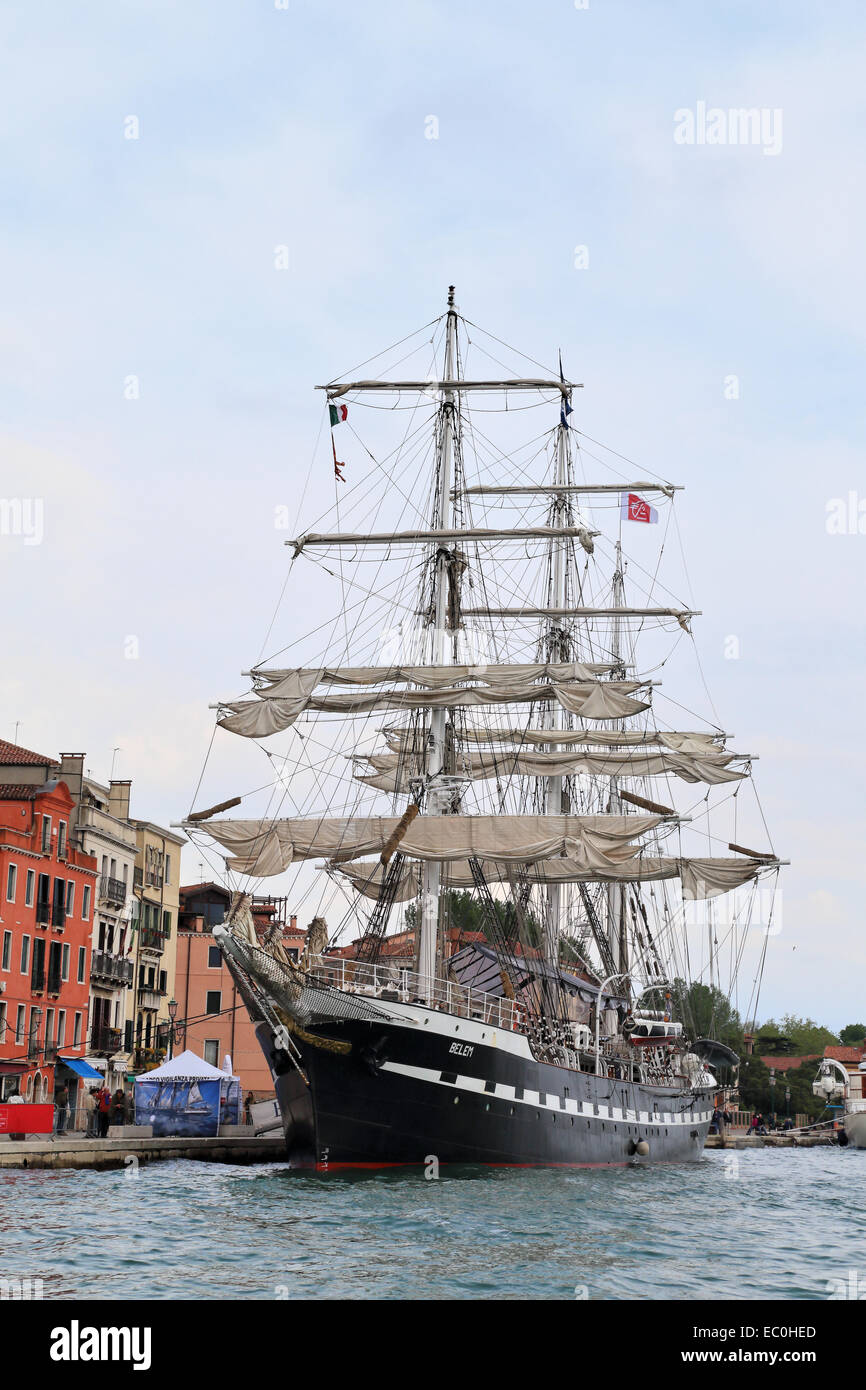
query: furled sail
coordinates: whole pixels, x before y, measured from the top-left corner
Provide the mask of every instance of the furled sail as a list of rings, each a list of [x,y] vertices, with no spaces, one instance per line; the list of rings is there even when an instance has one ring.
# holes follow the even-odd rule
[[[254,668],[251,674],[264,693],[272,697],[285,698],[308,694],[319,684],[366,685],[409,683],[427,687],[448,686],[464,681],[486,681],[494,684],[511,683],[523,684],[532,680],[563,681],[590,681],[618,668],[612,663],[574,661],[566,663],[473,664],[433,666],[429,665],[410,665],[273,669],[269,668]]]
[[[402,836],[399,847],[404,857],[443,863],[456,859],[495,857],[501,861],[532,862],[564,854],[589,872],[610,868],[638,854],[641,847],[631,842],[660,825],[659,815],[539,816],[535,815],[417,816]],[[399,817],[291,818],[271,821],[226,819],[207,822],[207,833],[230,852],[229,867],[235,871],[265,876],[282,872],[296,861],[321,857],[337,862],[381,852],[401,822]]]
[[[775,867],[774,861],[746,861],[727,857],[705,858],[680,858],[638,855],[612,867],[588,871],[571,858],[556,858],[534,863],[528,871],[530,882],[540,885],[579,883],[598,881],[621,882],[649,882],[681,878],[683,898],[691,901],[712,898],[733,890],[756,878],[764,870]],[[338,866],[335,871],[349,880],[362,895],[373,900],[378,899],[384,870],[377,862],[356,862]],[[473,890],[475,883],[468,861],[451,862],[444,874],[443,887],[452,890]],[[410,866],[404,869],[397,888],[395,902],[412,901],[418,894],[418,870]],[[496,860],[483,860],[482,866],[486,882],[510,885],[508,866]]]
[[[486,542],[502,540],[521,541],[536,539],[553,540],[577,537],[583,545],[599,534],[582,526],[570,527],[555,527],[541,525],[533,527],[511,528],[420,529],[402,532],[309,534],[284,542],[294,547],[295,557],[309,546],[319,547],[399,544],[432,542],[442,546],[452,542]]]
[[[497,752],[468,750],[457,754],[455,771],[474,781],[505,778],[515,775],[533,777],[566,776],[582,774],[623,777],[643,777],[673,775],[687,782],[715,785],[743,779],[748,773],[729,767],[735,754],[718,752],[704,755],[626,750],[619,751],[535,752],[503,750]],[[378,789],[390,792],[406,790],[412,778],[423,774],[421,754],[406,755],[391,753],[355,756],[372,770],[367,773],[356,773],[358,780]]]
[[[535,684],[522,680],[493,680],[488,678],[480,685],[338,693],[319,696],[312,694],[318,682],[318,672],[305,671],[299,674],[297,682],[298,693],[280,696],[264,691],[257,699],[221,703],[218,724],[229,731],[246,737],[263,738],[286,729],[306,710],[353,715],[371,712],[493,705],[555,700],[568,712],[592,719],[615,719],[633,716],[649,708],[649,702],[630,698],[645,683],[634,681],[546,681]]]
[[[494,745],[528,743],[535,746],[548,745],[553,742],[560,746],[599,745],[606,747],[639,747],[655,745],[677,752],[693,754],[702,757],[723,751],[722,746],[727,735],[706,732],[664,731],[650,728],[637,730],[616,729],[612,730],[586,729],[556,730],[554,735],[550,729],[510,727],[460,727],[460,741]],[[406,727],[392,726],[382,730],[387,743],[394,752],[421,751],[426,745],[426,733]]]

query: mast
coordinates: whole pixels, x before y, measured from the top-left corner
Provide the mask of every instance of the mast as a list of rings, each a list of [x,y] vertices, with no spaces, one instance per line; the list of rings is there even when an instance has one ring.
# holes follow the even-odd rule
[[[551,964],[558,965],[562,910],[562,885],[553,883],[547,889],[547,909],[544,928],[544,957]],[[552,584],[551,607],[563,610],[566,602],[566,550],[567,542],[565,538],[552,543]],[[565,626],[562,620],[552,619],[548,634],[548,661],[567,661]],[[568,483],[568,460],[566,436],[567,424],[561,419],[557,435],[557,451],[556,486],[561,487]],[[563,776],[547,778],[545,803],[547,814],[561,814],[563,810]],[[559,492],[554,496],[551,506],[553,524],[562,527],[568,520],[568,501],[565,493]],[[564,712],[560,703],[554,700],[550,725],[553,730],[562,729]],[[551,742],[550,752],[560,751],[559,742]]]
[[[449,530],[451,522],[452,462],[455,406],[455,372],[457,368],[457,314],[454,302],[454,286],[449,286],[445,343],[444,386],[440,409],[441,441],[432,530]],[[423,870],[418,959],[418,972],[423,986],[432,987],[436,977],[441,869],[440,864],[427,862]],[[434,665],[448,665],[450,657],[446,629],[448,586],[448,552],[441,546],[437,553],[433,576],[433,604],[434,626],[431,658]],[[431,780],[442,774],[445,758],[446,709],[432,710],[426,763],[428,814],[443,814],[443,788]]]
[[[607,929],[611,955],[618,972],[625,972],[628,967],[625,928],[625,890],[622,884],[612,883],[607,886]],[[617,539],[615,567],[612,589],[612,605],[614,611],[624,607],[624,591],[621,542]],[[622,626],[620,617],[613,616],[611,627],[611,657],[617,668],[611,675],[622,677]],[[622,814],[622,803],[619,792],[619,777],[611,776],[609,780],[608,810],[610,814]]]

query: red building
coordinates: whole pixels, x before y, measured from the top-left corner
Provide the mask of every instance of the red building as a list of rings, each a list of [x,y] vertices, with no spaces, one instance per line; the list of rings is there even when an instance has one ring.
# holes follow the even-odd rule
[[[17,1086],[27,1101],[49,1102],[60,1079],[68,1082],[71,1108],[79,1101],[87,1036],[92,921],[97,860],[70,846],[69,828],[74,802],[65,782],[56,780],[57,761],[0,740],[0,1096],[6,1096]]]

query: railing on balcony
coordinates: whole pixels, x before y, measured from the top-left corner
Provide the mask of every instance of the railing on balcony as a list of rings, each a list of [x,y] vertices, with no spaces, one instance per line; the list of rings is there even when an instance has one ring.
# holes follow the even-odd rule
[[[59,994],[62,986],[61,972],[59,964],[55,967],[49,967],[47,989],[49,994]]]
[[[36,921],[37,925],[49,925],[51,918],[51,904],[49,900],[38,900],[36,906]]]
[[[28,1040],[27,1055],[29,1061],[38,1061],[39,1053],[38,1039],[35,1035],[31,1035]]]
[[[155,1011],[159,1009],[168,990],[155,986],[148,985],[139,987],[137,999],[139,1008]]]
[[[131,960],[118,956],[106,951],[93,950],[91,960],[91,980],[103,980],[128,986],[132,985],[134,977],[134,966]]]
[[[160,930],[155,929],[151,927],[146,927],[141,929],[140,938],[140,947],[155,951],[161,954],[164,949],[166,939],[164,933]]]
[[[46,974],[44,967],[34,966],[31,973],[31,989],[34,993],[44,991]]]
[[[99,896],[100,900],[117,906],[121,906],[125,903],[127,887],[123,881],[107,875],[100,876]]]
[[[52,906],[51,915],[51,925],[58,927],[63,927],[65,923],[66,912],[65,907],[65,903],[56,899]]]
[[[162,1046],[143,1046],[136,1046],[134,1057],[134,1065],[137,1071],[160,1064],[165,1059],[166,1049]]]
[[[46,1041],[43,1052],[43,1059],[46,1064],[56,1062],[58,1053],[58,1045],[52,1041]]]
[[[110,1056],[121,1051],[123,1038],[121,1030],[97,1026],[92,1031],[91,1035],[90,1050],[93,1054]]]

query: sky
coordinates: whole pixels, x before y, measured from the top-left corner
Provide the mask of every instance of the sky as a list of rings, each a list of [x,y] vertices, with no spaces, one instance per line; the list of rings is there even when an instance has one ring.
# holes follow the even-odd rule
[[[864,626],[862,600],[866,530],[862,356],[866,324],[862,158],[866,13],[858,3],[616,1],[334,4],[275,0],[6,4],[0,9],[0,202],[0,570],[3,599],[0,734],[43,752],[84,751],[93,776],[133,779],[133,814],[168,824],[190,807],[213,726],[208,702],[244,689],[238,673],[257,657],[288,565],[274,508],[295,507],[305,483],[312,518],[333,496],[333,471],[319,448],[323,401],[312,388],[439,315],[450,282],[466,316],[546,363],[561,349],[580,392],[579,428],[687,489],[678,505],[704,673],[724,722],[754,754],[764,809],[784,870],[784,927],[769,943],[761,1014],[806,1013],[836,1029],[866,1017],[866,947],[862,927]],[[764,110],[766,134],[747,144],[682,140],[687,112]],[[190,853],[184,875],[197,879],[198,854]]]

